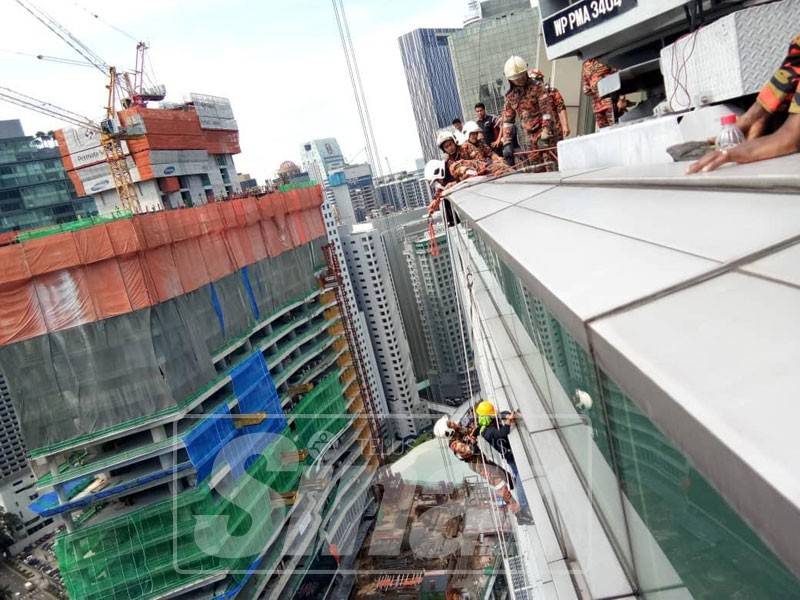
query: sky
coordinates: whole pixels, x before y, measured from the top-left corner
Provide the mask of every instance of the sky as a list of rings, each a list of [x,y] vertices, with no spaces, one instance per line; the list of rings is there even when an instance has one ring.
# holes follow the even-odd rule
[[[234,158],[239,172],[250,173],[260,181],[273,176],[282,160],[299,162],[301,143],[315,138],[336,137],[349,162],[366,161],[363,137],[330,0],[141,0],[137,2],[104,2],[96,0],[34,0],[109,64],[131,69],[135,56],[135,38],[148,42],[155,78],[167,86],[167,100],[182,101],[191,91],[229,97],[239,126],[242,153]],[[415,159],[422,157],[397,39],[400,35],[420,27],[459,27],[466,11],[467,0],[344,0],[384,172],[388,161],[392,171],[413,169]],[[0,0],[0,84],[98,120],[105,100],[105,78],[95,69],[42,61],[16,52],[80,59],[76,53],[12,0]],[[0,101],[0,119],[20,118],[27,133],[63,127],[58,120]]]

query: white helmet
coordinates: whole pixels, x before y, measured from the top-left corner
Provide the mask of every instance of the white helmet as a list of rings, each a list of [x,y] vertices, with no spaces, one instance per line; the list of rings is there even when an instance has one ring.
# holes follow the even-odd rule
[[[443,130],[438,133],[436,142],[438,147],[441,149],[443,145],[446,141],[451,140],[455,143],[457,143],[455,136],[453,132],[447,130]]]
[[[433,431],[435,437],[440,438],[448,438],[453,437],[454,431],[449,425],[449,421],[447,416],[443,416],[434,424]]]
[[[474,121],[468,121],[464,126],[463,133],[468,137],[472,133],[479,133],[482,131],[480,126]]]
[[[431,160],[426,165],[424,171],[424,178],[430,183],[440,179],[445,179],[445,162],[441,160]]]
[[[505,78],[510,79],[527,72],[528,66],[527,62],[522,58],[518,56],[511,56],[506,62],[504,68]]]

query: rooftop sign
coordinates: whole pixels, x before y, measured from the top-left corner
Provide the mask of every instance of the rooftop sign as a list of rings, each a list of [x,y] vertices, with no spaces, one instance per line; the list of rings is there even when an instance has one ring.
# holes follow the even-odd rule
[[[594,27],[636,7],[639,0],[580,0],[580,1],[546,18],[542,23],[546,44],[551,46],[590,28]]]

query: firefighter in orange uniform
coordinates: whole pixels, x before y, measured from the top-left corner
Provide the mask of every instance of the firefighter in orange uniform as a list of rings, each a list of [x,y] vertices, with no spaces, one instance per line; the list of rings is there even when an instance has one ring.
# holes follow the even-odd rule
[[[474,121],[468,121],[464,127],[464,133],[467,137],[466,141],[460,145],[460,155],[463,160],[479,161],[483,163],[488,171],[488,174],[495,177],[512,173],[512,170],[506,164],[503,158],[493,152],[490,146],[480,137],[482,131],[480,126]]]
[[[609,75],[615,72],[613,69],[595,59],[588,59],[583,63],[582,72],[582,85],[583,93],[591,97],[596,126],[597,130],[614,124],[615,120],[611,99],[599,97],[597,86],[600,80]]]
[[[504,74],[509,81],[510,87],[505,96],[505,101],[501,134],[504,158],[513,166],[513,142],[514,124],[518,120],[523,131],[527,133],[531,146],[534,147],[539,136],[542,123],[542,116],[539,104],[540,89],[529,76],[527,62],[519,56],[512,56],[507,61],[504,67]]]
[[[447,175],[449,176],[445,183],[452,181],[458,183],[473,176],[486,174],[487,170],[483,162],[479,160],[468,159],[464,157],[453,133],[449,131],[442,131],[437,138],[437,144],[445,155],[445,162]]]
[[[548,120],[545,115],[549,115],[551,133],[553,140],[549,145],[553,146],[571,134],[565,102],[559,90],[549,84],[545,83],[544,75],[538,68],[533,68],[529,70],[529,75],[534,82],[540,87],[540,107],[543,117],[543,121]]]

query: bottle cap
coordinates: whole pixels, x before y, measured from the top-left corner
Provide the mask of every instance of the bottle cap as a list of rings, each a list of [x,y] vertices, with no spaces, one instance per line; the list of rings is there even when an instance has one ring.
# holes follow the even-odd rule
[[[737,116],[734,114],[728,114],[730,115],[723,116],[721,119],[721,123],[724,127],[724,125],[728,125],[735,124],[737,120]]]

